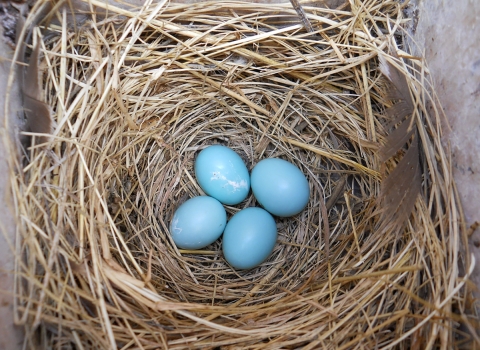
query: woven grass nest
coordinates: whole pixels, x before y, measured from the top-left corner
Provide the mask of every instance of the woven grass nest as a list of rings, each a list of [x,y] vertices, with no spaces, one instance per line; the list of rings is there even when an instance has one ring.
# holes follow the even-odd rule
[[[92,9],[106,9],[110,15],[74,25],[64,9],[55,6],[50,13],[52,20],[32,29],[33,43],[39,43],[43,99],[51,108],[54,129],[48,141],[23,153],[29,164],[20,169],[13,184],[18,216],[17,267],[18,322],[27,326],[26,344],[32,348],[73,349],[408,349],[455,348],[460,340],[469,263],[458,254],[464,232],[448,154],[440,144],[442,115],[432,92],[423,60],[407,54],[401,4],[390,1],[350,1],[336,10],[302,4],[314,32],[307,32],[291,3],[271,5],[234,2],[210,2],[193,5],[146,3],[142,9],[122,9],[92,0],[87,2]],[[312,195],[306,209],[294,218],[276,219],[280,237],[271,256],[259,267],[245,271],[233,270],[222,257],[221,240],[200,251],[178,250],[167,231],[175,209],[187,199],[202,194],[192,169],[197,152],[212,144],[223,144],[238,152],[250,170],[261,158],[278,157],[294,162],[308,177]],[[390,154],[385,151],[395,131],[389,131],[389,111],[403,102],[390,96],[392,77],[387,73],[398,73],[410,94],[413,110],[408,141]],[[413,206],[404,220],[389,201],[396,183],[402,193],[413,193]],[[394,173],[412,148],[416,149],[420,178]],[[256,203],[252,195],[239,205],[226,208],[229,216]],[[30,16],[40,13],[47,1],[37,1]],[[403,210],[408,197],[396,204]],[[412,190],[419,180],[418,197]]]

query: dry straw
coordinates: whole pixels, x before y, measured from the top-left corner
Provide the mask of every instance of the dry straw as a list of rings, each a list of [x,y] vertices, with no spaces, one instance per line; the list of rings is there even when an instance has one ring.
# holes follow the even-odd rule
[[[235,2],[209,2],[192,5],[147,2],[142,9],[126,10],[94,0],[85,1],[93,12],[107,8],[109,16],[71,25],[74,21],[61,6],[51,9],[52,21],[33,30],[33,40],[39,40],[45,102],[52,107],[54,134],[45,146],[30,148],[24,155],[30,163],[17,171],[13,187],[18,219],[16,305],[19,323],[27,325],[26,345],[33,348],[78,349],[264,349],[409,349],[454,348],[469,340],[469,324],[464,313],[468,301],[463,290],[473,262],[463,261],[458,253],[464,232],[452,177],[449,156],[440,144],[442,116],[432,95],[423,60],[409,56],[402,40],[404,23],[401,4],[389,0],[352,1],[336,10],[302,5],[314,32],[307,32],[291,4],[264,5]],[[261,266],[249,271],[233,271],[222,257],[220,241],[199,252],[177,250],[167,230],[175,208],[188,198],[202,194],[191,168],[198,151],[211,144],[223,144],[237,151],[251,169],[261,158],[280,157],[295,163],[308,176],[312,195],[307,209],[294,218],[278,219],[279,240],[272,255]],[[399,232],[392,226],[379,226],[378,197],[384,175],[392,170],[402,153],[402,149],[384,165],[378,154],[386,139],[387,80],[379,70],[378,55],[405,75],[415,105],[414,114],[419,137],[422,187],[412,215]],[[226,208],[229,215],[256,203],[252,195],[239,206]],[[47,1],[38,0],[31,16],[40,12]]]

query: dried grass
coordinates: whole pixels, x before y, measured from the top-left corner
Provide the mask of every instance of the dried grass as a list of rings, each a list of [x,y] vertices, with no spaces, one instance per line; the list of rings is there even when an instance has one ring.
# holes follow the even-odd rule
[[[54,9],[59,24],[50,24],[48,34],[40,34],[45,100],[52,108],[55,132],[45,148],[34,147],[27,153],[30,164],[19,171],[13,186],[18,218],[17,265],[18,322],[27,325],[26,345],[34,348],[121,349],[191,348],[253,349],[423,349],[460,347],[465,297],[462,289],[467,279],[459,274],[459,247],[463,233],[448,153],[442,148],[439,123],[443,117],[431,95],[423,61],[407,55],[401,42],[403,20],[400,4],[390,1],[350,1],[350,6],[335,10],[303,6],[315,33],[306,32],[290,4],[268,5],[233,2],[211,2],[194,5],[146,4],[138,13],[109,6],[110,17],[100,22],[95,19],[75,29],[69,27],[65,11]],[[226,144],[241,155],[249,168],[265,157],[282,157],[298,165],[309,179],[313,195],[306,210],[294,218],[278,220],[279,240],[271,257],[259,267],[249,271],[234,271],[224,262],[219,241],[201,251],[178,251],[168,233],[168,224],[176,207],[189,198],[203,193],[195,181],[192,164],[198,151],[212,143]],[[383,171],[378,152],[386,137],[386,80],[380,73],[377,55],[402,68],[414,98],[423,172],[422,193],[402,233],[379,229],[377,201]],[[229,215],[256,203],[251,195],[241,205],[227,208]],[[392,42],[401,62],[387,54]],[[400,154],[382,167],[388,172],[396,163]],[[90,0],[91,6],[105,7],[104,3]]]

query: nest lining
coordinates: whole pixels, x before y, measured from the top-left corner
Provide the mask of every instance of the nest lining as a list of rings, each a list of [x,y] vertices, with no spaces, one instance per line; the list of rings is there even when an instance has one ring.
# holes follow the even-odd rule
[[[402,233],[378,229],[378,198],[382,176],[378,150],[387,138],[385,80],[378,68],[378,53],[399,64],[385,52],[402,31],[391,31],[402,24],[400,5],[389,1],[376,1],[339,10],[305,7],[318,34],[305,33],[290,5],[266,5],[238,3],[205,3],[200,6],[168,5],[145,6],[140,12],[109,8],[120,15],[69,30],[65,13],[56,12],[60,25],[50,24],[50,34],[42,37],[45,99],[52,108],[55,131],[46,148],[30,148],[30,164],[14,184],[19,215],[22,261],[19,265],[19,311],[29,331],[26,342],[44,347],[145,349],[154,348],[323,348],[328,349],[414,347],[417,343],[444,346],[457,340],[453,322],[461,317],[451,311],[464,305],[459,289],[465,281],[458,278],[459,211],[445,151],[440,147],[436,121],[440,116],[436,109],[428,113],[423,105],[429,100],[422,61],[402,61],[402,67],[418,103],[416,114],[425,121],[421,126],[424,172],[422,196]],[[178,250],[169,235],[168,226],[176,208],[187,199],[203,194],[195,180],[192,163],[200,150],[211,144],[223,144],[238,152],[250,170],[261,158],[278,157],[291,161],[306,174],[312,191],[308,208],[294,218],[276,219],[280,238],[272,254],[260,267],[246,271],[235,271],[223,260],[220,240],[200,251]],[[241,205],[225,207],[229,216],[246,207],[257,205],[251,194]],[[397,157],[382,166],[387,171],[395,166]]]

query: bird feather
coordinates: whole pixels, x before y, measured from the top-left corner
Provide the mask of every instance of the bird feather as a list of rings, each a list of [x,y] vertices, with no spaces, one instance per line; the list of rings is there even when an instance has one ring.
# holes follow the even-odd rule
[[[383,228],[392,225],[396,229],[401,230],[405,225],[415,206],[416,201],[421,190],[422,176],[420,162],[419,140],[414,112],[415,106],[405,74],[393,64],[386,59],[384,55],[379,55],[380,70],[387,79],[387,87],[385,97],[385,104],[391,106],[385,110],[388,121],[386,126],[387,134],[385,142],[379,150],[380,161],[384,163],[393,157],[401,158],[392,170],[387,174],[385,170],[378,201],[381,212],[379,225]],[[398,63],[399,59],[393,49],[391,55]],[[388,169],[385,165],[383,169]]]
[[[45,103],[41,101],[42,96],[39,78],[39,68],[38,64],[40,47],[38,39],[32,52],[27,67],[20,65],[18,73],[20,89],[23,97],[23,104],[26,122],[24,127],[25,131],[43,135],[32,138],[26,137],[22,141],[26,147],[34,142],[35,145],[44,143],[48,141],[48,134],[51,134],[52,126],[52,120],[50,107]],[[25,22],[21,14],[17,21],[17,44],[19,52],[19,60],[26,63],[25,52],[26,43],[20,38]]]

